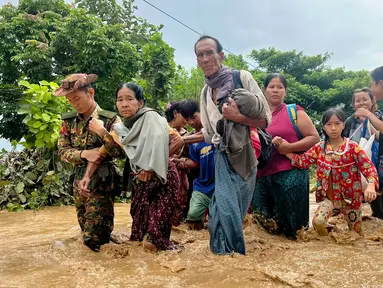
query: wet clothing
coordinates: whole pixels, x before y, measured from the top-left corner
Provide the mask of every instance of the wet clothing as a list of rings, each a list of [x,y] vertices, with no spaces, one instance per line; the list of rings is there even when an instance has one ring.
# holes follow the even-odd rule
[[[261,225],[270,232],[283,233],[288,237],[296,238],[296,231],[304,227],[308,226],[309,220],[309,175],[308,170],[298,169],[290,169],[292,170],[283,171],[264,177],[259,177],[257,183],[253,201],[253,207],[255,215]],[[277,225],[269,225],[274,222]]]
[[[84,197],[79,194],[78,182],[83,178],[84,173],[75,174],[74,187],[73,186],[74,194],[74,201],[77,214],[77,218],[81,228],[83,240],[85,244],[94,250],[98,250],[101,245],[109,243],[110,235],[112,233],[114,225],[114,198],[115,196],[112,188],[110,187],[112,182],[100,181],[102,179],[98,179],[99,184],[91,190],[92,196],[88,198]],[[98,177],[97,174],[93,178],[94,181]]]
[[[378,188],[378,180],[376,168],[365,153],[356,142],[352,141],[348,138],[344,138],[343,142],[335,152],[329,143],[322,141],[313,146],[310,150],[301,155],[295,154],[291,162],[295,167],[308,169],[310,165],[317,165],[317,169],[316,176],[317,180],[316,189],[316,199],[318,203],[323,201],[327,196],[327,192],[329,188],[329,180],[331,176],[333,204],[335,209],[342,209],[344,200],[348,205],[348,209],[359,209],[362,202],[362,186],[360,172],[366,178],[367,182],[375,185],[376,189]]]
[[[198,143],[192,144],[189,147],[189,151],[190,159],[199,165],[199,177],[195,179],[193,183],[193,187],[194,191],[198,191],[210,196],[214,193],[215,186],[214,175],[215,171],[214,150],[214,146],[205,142]]]
[[[272,122],[270,126],[266,130],[273,138],[278,136],[286,140],[287,142],[292,143],[298,142],[300,139],[290,118],[288,112],[286,103],[282,103],[276,110],[272,112]],[[277,150],[273,149],[272,153],[266,164],[259,172],[259,176],[263,177],[277,173],[283,171],[291,170],[293,168],[289,159],[284,155],[279,154]],[[297,105],[297,111],[304,109]]]
[[[189,180],[188,175],[189,169],[177,169],[178,174],[180,179],[180,185],[178,190],[177,190],[175,198],[176,202],[172,222],[173,226],[179,226],[184,219],[186,218],[188,209],[188,202]],[[176,153],[180,158],[185,156],[186,157],[188,156],[187,147],[188,146],[184,146],[178,151]],[[169,126],[170,132],[178,137],[183,137],[188,132],[184,129],[182,135],[175,129]]]
[[[74,165],[73,175],[74,179],[73,185],[76,210],[78,219],[83,235],[84,243],[94,250],[98,250],[100,245],[109,242],[109,236],[113,229],[113,222],[114,214],[113,210],[114,196],[119,187],[119,178],[112,161],[112,157],[124,157],[125,153],[119,145],[115,143],[110,133],[104,134],[102,138],[88,129],[88,124],[91,118],[103,120],[106,128],[109,132],[113,124],[121,121],[115,113],[103,110],[98,105],[89,119],[85,120],[75,112],[62,115],[63,120],[62,127],[58,142],[58,152],[62,160]],[[97,170],[92,176],[89,185],[91,195],[88,199],[79,195],[78,181],[82,179],[86,171],[87,161],[80,158],[78,151],[98,148],[102,146],[108,151],[108,155]]]
[[[158,113],[154,110],[149,108],[143,107],[133,116],[128,119],[123,119],[124,123],[115,124],[114,129],[117,134],[126,154],[130,161],[130,165],[133,172],[138,174],[142,170],[149,171],[153,171],[163,183],[166,183],[167,173],[167,164],[169,160],[169,141],[168,126],[166,120]]]
[[[253,210],[260,223],[268,230],[272,232],[284,233],[288,238],[296,238],[296,231],[309,225],[309,175],[308,171],[293,169],[291,162],[286,156],[279,154],[277,150],[273,149],[271,156],[264,167],[259,170],[257,184],[253,202]],[[277,136],[281,137],[290,143],[298,142],[300,139],[288,113],[287,105],[283,103],[272,113],[272,123],[266,130],[273,138]],[[297,110],[304,110],[297,105]]]
[[[200,111],[201,118],[201,122],[203,127],[202,132],[207,143],[211,144],[219,145],[221,140],[221,136],[217,132],[216,127],[218,120],[222,119],[222,115],[213,99],[213,88],[216,88],[208,85],[205,85],[201,92],[201,113]],[[243,88],[259,96],[259,100],[267,105],[267,101],[257,83],[252,76],[250,72],[241,69],[240,74],[240,78]],[[271,116],[270,109],[267,107],[264,112],[264,118],[269,126],[271,122]]]
[[[256,177],[256,167],[251,170],[246,180],[237,172],[233,168],[229,160],[226,148],[221,141],[221,137],[217,130],[217,122],[222,119],[222,115],[219,110],[213,98],[213,89],[217,88],[219,92],[224,87],[232,86],[231,81],[228,85],[217,79],[214,85],[207,83],[201,92],[201,122],[203,126],[202,132],[206,142],[214,144],[216,149],[215,156],[215,189],[209,211],[209,221],[208,225],[210,234],[210,247],[211,251],[217,254],[228,254],[234,252],[245,254],[245,245],[242,224],[254,193]],[[257,83],[249,72],[240,70],[240,79],[244,89],[255,94],[260,102],[258,106],[263,107],[263,111],[259,111],[259,115],[266,120],[267,126],[271,121],[271,114],[265,98]],[[247,134],[243,137],[251,135],[248,129]]]
[[[358,209],[350,209],[348,204],[344,201],[342,201],[342,208],[338,210],[334,209],[333,202],[326,197],[322,202],[320,202],[312,220],[313,226],[319,234],[323,236],[327,235],[327,222],[329,218],[341,214],[343,214],[348,223],[350,230],[353,230],[358,233],[361,233],[362,227],[362,210],[360,206]]]
[[[206,210],[209,206],[211,201],[211,197],[214,192],[215,186],[215,174],[214,146],[205,142],[201,142],[189,145],[189,149],[190,159],[199,165],[199,177],[194,180],[193,187],[194,190],[190,201],[189,210],[187,216],[187,221],[198,221],[203,223],[203,217]]]
[[[232,167],[225,151],[217,149],[215,153],[215,159],[216,163],[215,170],[215,191],[212,198],[209,210],[209,216],[208,227],[210,234],[210,248],[213,253],[220,254],[230,254],[234,252],[242,254],[246,253],[243,229],[243,222],[254,193],[256,178],[256,167],[254,169],[246,182]]]
[[[186,220],[186,221],[191,222],[199,222],[203,223],[205,211],[208,209],[211,202],[211,196],[209,196],[204,193],[202,193],[198,191],[193,191]]]
[[[174,245],[170,239],[171,229],[172,225],[171,221],[175,206],[175,196],[179,187],[180,182],[175,164],[171,162],[169,164],[166,184],[162,184],[157,177],[147,182],[142,182],[138,181],[135,188],[135,193],[132,200],[130,213],[133,219],[131,237],[130,235],[130,240],[135,241],[143,241],[146,234],[148,236],[148,240],[161,250],[166,250],[173,249]]]
[[[176,192],[179,188],[180,183],[177,171],[174,163],[169,162],[169,145],[171,145],[171,135],[166,120],[157,113],[151,109],[143,108],[138,111],[136,115],[128,119],[124,119],[124,124],[126,129],[116,129],[116,132],[120,139],[128,156],[129,165],[124,166],[131,169],[135,173],[139,173],[144,167],[144,170],[153,171],[153,178],[146,183],[134,178],[135,184],[130,213],[133,219],[131,238],[132,241],[143,241],[145,236],[148,236],[148,240],[160,250],[172,249],[174,246],[170,240],[171,226],[171,220],[174,212]],[[149,137],[151,141],[145,142]],[[164,149],[156,149],[161,146]],[[166,177],[162,176],[165,172]],[[141,154],[145,152],[146,155]]]

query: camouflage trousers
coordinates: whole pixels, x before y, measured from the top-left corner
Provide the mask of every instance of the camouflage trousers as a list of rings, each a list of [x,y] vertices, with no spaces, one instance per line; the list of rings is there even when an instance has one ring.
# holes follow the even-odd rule
[[[76,179],[74,181],[73,190],[78,221],[82,231],[84,244],[93,250],[97,252],[102,244],[109,243],[111,233],[114,227],[114,197],[113,192],[104,185],[91,189],[91,197],[84,197],[79,194],[79,189],[78,184],[81,179],[76,175]]]

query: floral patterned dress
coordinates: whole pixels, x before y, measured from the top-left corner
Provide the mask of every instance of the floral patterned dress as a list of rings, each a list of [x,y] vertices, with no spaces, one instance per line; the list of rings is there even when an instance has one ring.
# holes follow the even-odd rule
[[[374,184],[377,190],[378,182],[377,172],[374,165],[357,143],[345,137],[343,142],[335,152],[331,145],[323,141],[315,145],[308,151],[301,155],[295,154],[292,159],[292,165],[301,168],[307,168],[313,164],[317,164],[317,170],[316,174],[317,178],[316,201],[320,204],[313,220],[314,228],[319,221],[323,224],[329,218],[335,214],[342,213],[348,217],[349,226],[357,232],[360,232],[361,221],[360,216],[360,212],[362,200],[362,191],[361,174],[365,177],[368,182]]]
[[[332,183],[333,204],[335,208],[342,208],[342,201],[344,201],[352,208],[357,209],[361,206],[362,200],[362,190],[361,177],[360,172],[367,179],[368,183],[373,183],[377,189],[378,181],[376,169],[371,161],[357,143],[345,137],[343,142],[335,152],[329,143],[322,142],[318,143],[302,155],[295,154],[292,160],[292,165],[297,167],[306,169],[313,164],[317,164],[318,166],[316,174],[317,178],[316,201],[321,202],[326,198],[329,187],[329,178],[331,175]],[[326,149],[323,148],[326,143]]]

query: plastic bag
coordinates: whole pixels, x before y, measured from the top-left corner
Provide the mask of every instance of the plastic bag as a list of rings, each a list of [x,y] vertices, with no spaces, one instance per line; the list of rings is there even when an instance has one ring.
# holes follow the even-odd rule
[[[372,146],[374,142],[375,138],[375,135],[371,135],[369,139],[367,140],[366,138],[362,137],[359,142],[359,145],[361,149],[363,149],[366,154],[369,158],[371,161],[372,153]],[[364,191],[367,187],[368,183],[365,177],[361,174],[362,187],[362,191]]]

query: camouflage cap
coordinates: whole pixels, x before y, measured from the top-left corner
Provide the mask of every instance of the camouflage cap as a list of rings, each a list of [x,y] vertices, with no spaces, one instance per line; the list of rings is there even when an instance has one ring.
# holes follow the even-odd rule
[[[78,74],[73,74],[69,76],[63,80],[61,86],[54,92],[54,96],[65,96],[71,93],[76,90],[86,86],[87,85],[96,81],[98,77],[96,74],[87,74],[82,73]]]

